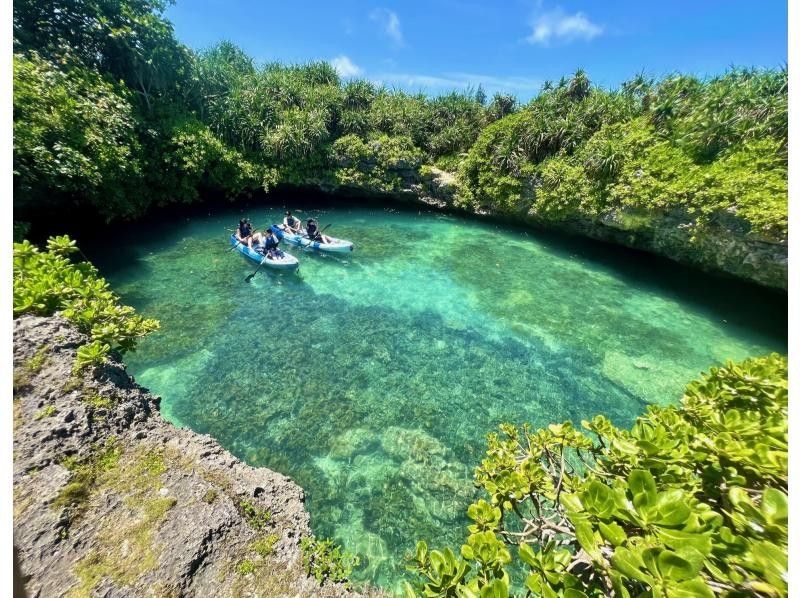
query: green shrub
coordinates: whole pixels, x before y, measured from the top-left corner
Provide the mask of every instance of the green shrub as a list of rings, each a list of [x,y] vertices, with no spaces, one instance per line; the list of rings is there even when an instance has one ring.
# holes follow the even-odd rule
[[[277,534],[270,534],[255,541],[250,545],[250,549],[257,553],[260,557],[266,557],[273,554],[275,546],[280,538]]]
[[[138,338],[158,329],[158,321],[138,316],[133,308],[120,305],[117,296],[110,291],[105,280],[99,276],[96,268],[87,262],[74,263],[66,256],[78,250],[73,240],[63,236],[48,239],[48,251],[43,252],[26,240],[21,243],[15,243],[13,253],[14,273],[13,308],[15,317],[29,312],[38,315],[49,315],[59,311],[81,331],[90,337],[90,343],[78,349],[77,368],[102,363],[111,349],[123,352],[134,349]]]
[[[168,132],[168,139],[160,149],[161,167],[155,170],[158,174],[158,179],[152,182],[153,187],[158,187],[162,203],[179,201],[190,202],[199,199],[201,190],[223,195],[225,198],[234,199],[239,195],[259,188],[262,182],[259,178],[257,166],[247,159],[243,155],[216,137],[207,126],[193,119],[188,119],[175,124]]]
[[[46,417],[50,417],[56,414],[57,410],[54,405],[48,405],[39,411],[35,414],[34,419],[37,420],[42,419]]]
[[[327,581],[335,583],[339,582],[348,584],[348,578],[354,567],[358,565],[360,561],[359,557],[342,551],[340,546],[336,545],[329,539],[317,539],[313,537],[303,537],[300,544],[302,556],[302,562],[304,569],[308,575],[312,576],[322,585]]]
[[[15,213],[30,219],[43,209],[59,211],[77,203],[90,206],[105,218],[128,217],[142,214],[147,204],[147,196],[138,189],[142,181],[141,145],[137,137],[134,110],[132,103],[133,93],[122,84],[111,84],[98,73],[78,65],[64,67],[32,54],[14,54],[14,197]]]
[[[336,140],[331,147],[332,159],[336,167],[334,175],[339,185],[368,187],[388,193],[401,190],[404,175],[408,176],[409,171],[416,172],[421,165],[422,154],[408,137],[392,137],[385,135],[374,136],[365,141],[355,135],[347,135]]]
[[[237,502],[239,511],[251,527],[257,530],[262,530],[266,528],[270,521],[271,515],[268,510],[253,504],[252,502],[246,499],[241,499]]]
[[[505,596],[516,586],[542,596],[668,596],[757,595],[783,596],[787,595],[788,481],[788,390],[786,357],[773,355],[716,368],[687,386],[681,407],[649,407],[629,431],[617,429],[603,415],[582,424],[589,434],[577,430],[568,422],[535,431],[504,424],[498,434],[489,434],[487,455],[475,472],[475,483],[488,495],[470,506],[466,514],[473,522],[459,556],[449,549],[431,551],[420,541],[408,567],[417,574],[415,586],[407,585],[408,594]]]
[[[239,575],[247,575],[255,572],[256,567],[254,562],[250,560],[245,559],[237,565],[236,570]]]

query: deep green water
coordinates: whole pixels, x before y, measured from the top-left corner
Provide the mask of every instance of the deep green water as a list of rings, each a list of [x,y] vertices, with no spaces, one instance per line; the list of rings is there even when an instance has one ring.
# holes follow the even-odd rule
[[[355,253],[331,257],[289,249],[302,261],[299,275],[261,270],[248,285],[244,280],[255,265],[227,248],[228,231],[241,216],[238,210],[123,234],[115,250],[90,254],[125,302],[161,322],[162,328],[125,359],[137,381],[163,397],[162,410],[169,420],[213,436],[249,464],[281,470],[305,488],[315,534],[332,537],[362,558],[357,578],[392,587],[403,574],[402,555],[422,537],[435,547],[463,543],[466,506],[475,496],[470,477],[485,448],[485,434],[504,421],[541,425],[566,419],[581,420],[601,412],[625,427],[651,402],[665,404],[679,401],[684,384],[720,361],[786,349],[786,298],[740,284],[717,279],[641,254],[586,241],[557,239],[440,214],[340,208],[307,210],[333,226],[326,232],[355,241]],[[280,208],[259,208],[247,213],[257,225],[281,218]]]

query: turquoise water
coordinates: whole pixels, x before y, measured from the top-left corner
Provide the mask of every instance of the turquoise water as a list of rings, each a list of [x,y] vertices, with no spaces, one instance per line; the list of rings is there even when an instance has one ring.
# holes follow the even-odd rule
[[[540,426],[567,419],[582,420],[600,412],[625,427],[651,402],[665,404],[678,401],[685,383],[721,360],[786,350],[785,297],[710,277],[640,254],[585,241],[560,239],[435,213],[340,208],[297,211],[318,216],[327,233],[355,241],[356,251],[346,255],[321,255],[288,248],[302,262],[299,274],[261,270],[248,285],[244,279],[256,266],[227,246],[229,230],[241,215],[238,209],[121,235],[115,251],[90,254],[125,302],[161,322],[162,330],[144,340],[126,360],[137,381],[163,397],[163,414],[174,423],[213,435],[227,448],[252,465],[270,467],[290,476],[305,488],[315,534],[332,537],[362,558],[356,578],[391,587],[404,575],[402,556],[422,537],[435,546],[464,542],[465,508],[476,495],[470,477],[485,448],[485,434],[504,421]],[[247,213],[257,226],[281,219],[281,208],[258,208]]]

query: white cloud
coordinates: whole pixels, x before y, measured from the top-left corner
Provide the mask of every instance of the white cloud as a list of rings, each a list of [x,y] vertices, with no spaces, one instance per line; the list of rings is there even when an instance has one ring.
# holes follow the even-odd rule
[[[341,77],[351,77],[361,75],[363,70],[351,61],[350,58],[345,55],[340,55],[330,60],[330,63]]]
[[[463,90],[471,87],[475,89],[480,84],[489,95],[498,92],[515,94],[520,93],[527,96],[532,92],[541,89],[542,79],[515,76],[503,77],[470,73],[453,72],[440,75],[433,75],[402,73],[382,73],[373,80],[377,85],[398,86],[412,91],[425,90],[438,91]]]
[[[526,39],[529,43],[547,46],[552,41],[560,41],[566,43],[577,40],[590,40],[599,35],[603,32],[603,28],[589,20],[585,14],[578,12],[572,15],[567,15],[562,9],[558,8],[539,15],[531,22],[532,32]]]
[[[370,19],[378,23],[383,29],[386,34],[397,44],[401,46],[404,44],[404,40],[399,19],[396,13],[385,8],[379,8],[374,10],[370,14]]]

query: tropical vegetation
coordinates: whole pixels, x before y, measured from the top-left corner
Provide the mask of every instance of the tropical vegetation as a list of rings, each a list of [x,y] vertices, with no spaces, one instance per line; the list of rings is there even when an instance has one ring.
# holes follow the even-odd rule
[[[216,197],[238,198],[283,185],[304,185],[393,195],[423,185],[432,166],[456,174],[455,205],[551,223],[612,215],[630,230],[647,230],[660,215],[677,214],[696,234],[719,226],[771,242],[784,242],[787,234],[787,70],[733,69],[708,81],[677,73],[656,81],[639,74],[614,91],[593,86],[582,69],[556,83],[547,82],[538,96],[522,106],[511,96],[497,94],[490,100],[481,88],[432,97],[388,89],[363,79],[342,79],[326,61],[300,65],[258,64],[230,41],[196,52],[180,44],[163,16],[164,0],[97,2],[19,0],[14,5],[14,220],[34,223],[45,213],[114,219],[139,217],[153,206]]]
[[[77,349],[75,370],[103,364],[112,351],[120,355],[134,349],[139,338],[158,329],[159,322],[138,315],[132,307],[122,305],[93,265],[87,262],[73,262],[68,255],[79,251],[74,241],[65,236],[49,238],[46,252],[27,241],[13,244],[13,311],[15,317],[25,314],[45,316],[59,312],[76,326],[79,331],[87,335],[88,342]]]
[[[475,483],[486,495],[468,507],[469,533],[460,550],[432,550],[421,540],[408,562],[416,583],[405,585],[408,596],[507,596],[513,591],[518,594],[572,598],[583,596],[651,596],[683,598],[721,595],[787,596],[788,571],[788,373],[786,357],[773,355],[716,368],[688,385],[680,407],[650,407],[628,431],[614,427],[603,415],[582,423],[583,432],[568,421],[538,430],[505,424],[489,436],[486,456],[475,471]]]
[[[14,237],[19,237],[43,218],[83,217],[95,222],[138,218],[155,206],[220,197],[234,199],[289,184],[396,196],[422,184],[433,168],[454,174],[454,205],[549,223],[614,216],[630,230],[647,230],[659,216],[678,215],[696,235],[722,228],[775,244],[787,239],[787,70],[735,69],[707,80],[677,73],[655,80],[639,74],[613,91],[594,86],[582,70],[545,87],[526,105],[502,93],[488,99],[481,88],[432,97],[388,89],[362,79],[343,79],[328,62],[258,64],[230,41],[197,52],[181,45],[163,14],[167,0],[14,2]],[[460,550],[430,550],[422,541],[408,563],[415,576],[406,592],[431,596],[504,596],[513,591],[548,596],[633,596],[785,595],[787,591],[787,363],[774,355],[717,368],[688,386],[681,407],[649,407],[629,431],[618,429],[601,415],[578,428],[568,421],[539,431],[507,425],[489,437],[487,454],[474,476],[486,496],[469,507],[469,535]],[[45,252],[26,240],[14,245],[14,315],[62,313],[91,339],[78,352],[76,368],[102,364],[111,351],[125,352],[159,325],[121,305],[92,265],[69,259],[78,248],[68,237],[52,237]],[[306,540],[303,547],[304,567],[319,580],[342,581],[357,560],[325,541]]]

